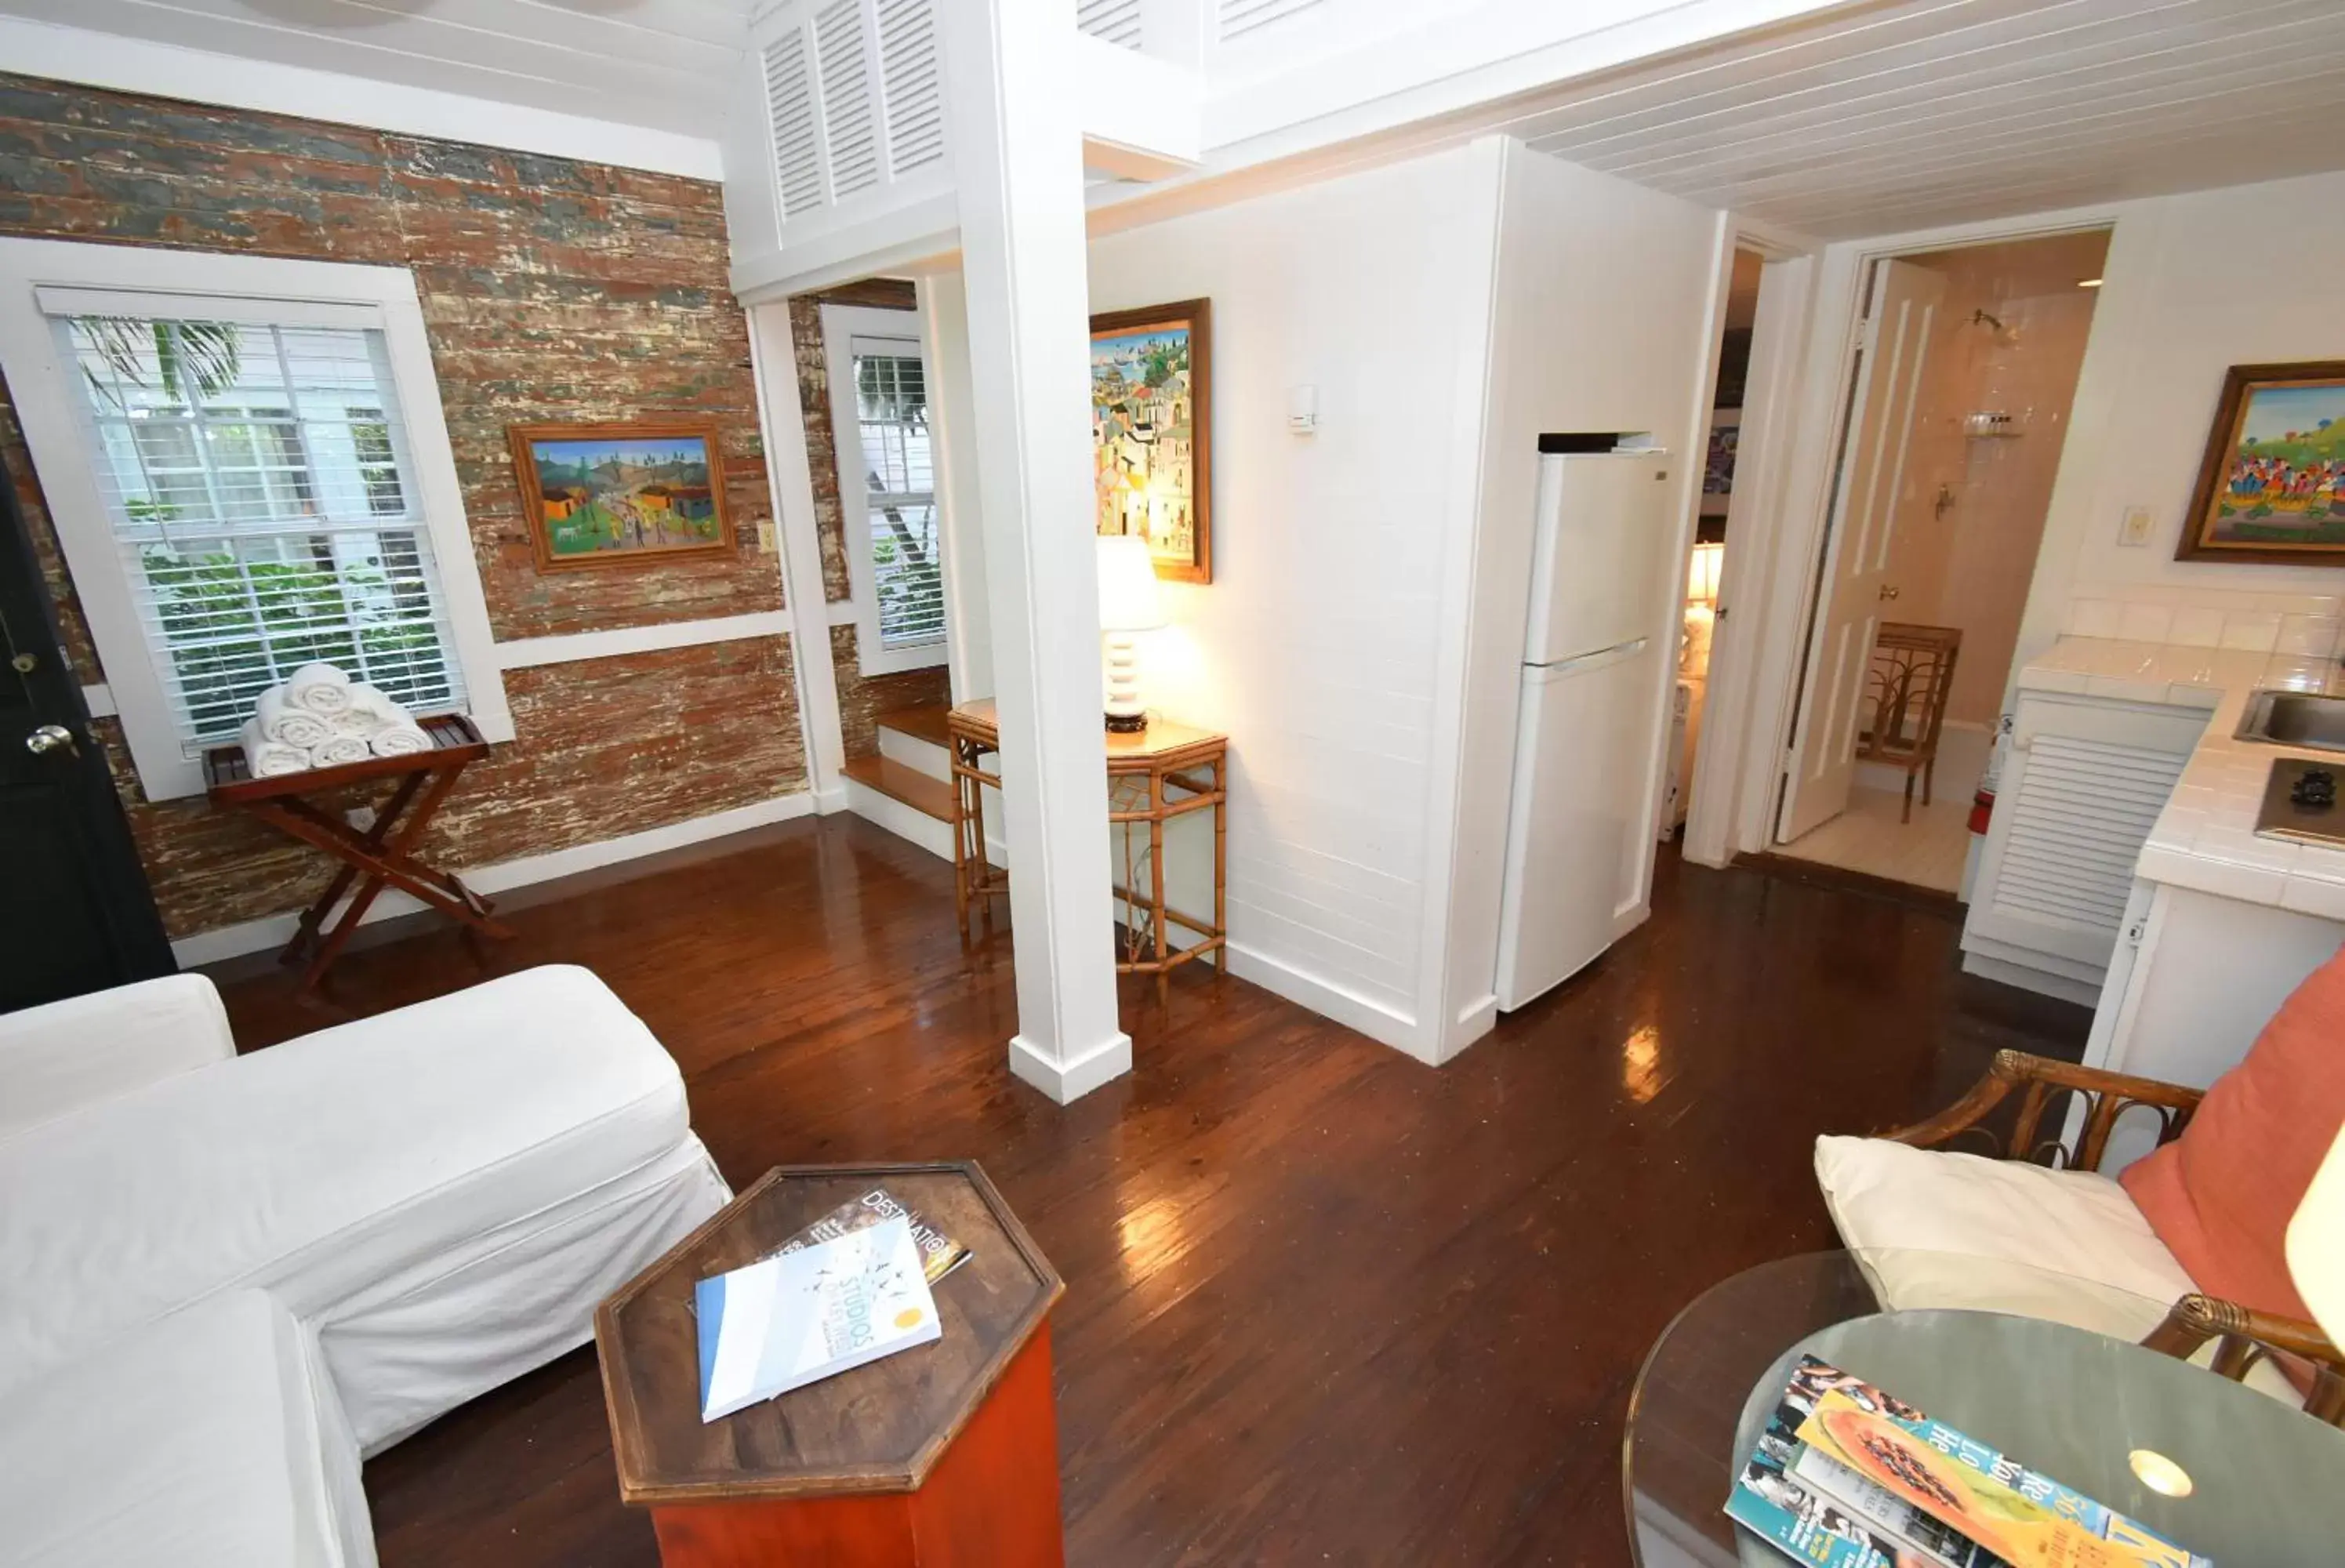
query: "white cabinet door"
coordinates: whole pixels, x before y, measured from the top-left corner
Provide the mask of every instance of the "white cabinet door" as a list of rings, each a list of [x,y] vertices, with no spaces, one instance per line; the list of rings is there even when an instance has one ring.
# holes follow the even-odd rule
[[[2086,986],[2098,986],[2125,923],[2136,861],[2206,724],[2206,712],[2029,693],[2020,699],[2012,750],[1994,813],[1963,940],[1964,950],[2041,968]]]

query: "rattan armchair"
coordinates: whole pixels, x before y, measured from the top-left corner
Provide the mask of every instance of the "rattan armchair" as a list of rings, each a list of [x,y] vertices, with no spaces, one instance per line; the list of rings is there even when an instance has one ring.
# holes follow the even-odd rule
[[[2097,1171],[2119,1116],[2141,1107],[2157,1116],[2160,1145],[2179,1136],[2203,1098],[2203,1090],[2084,1067],[2011,1050],[1999,1051],[1984,1077],[1958,1102],[1921,1123],[1883,1136],[1921,1148],[1947,1146],[1968,1138],[1994,1158],[2021,1159],[2061,1168]],[[2251,1310],[2236,1303],[2195,1294],[2181,1298],[2143,1344],[2160,1352],[2186,1360],[2211,1340],[2217,1346],[2211,1370],[2236,1381],[2243,1379],[2259,1360],[2288,1357],[2311,1371],[2306,1413],[2345,1429],[2345,1354],[2312,1323]],[[2008,1128],[1999,1129],[1989,1121],[2015,1091],[2020,1097]]]

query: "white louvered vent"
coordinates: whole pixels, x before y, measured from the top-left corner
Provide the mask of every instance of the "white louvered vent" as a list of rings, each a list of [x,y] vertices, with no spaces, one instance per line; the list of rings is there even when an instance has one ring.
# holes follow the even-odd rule
[[[824,199],[821,153],[817,126],[817,109],[802,30],[793,25],[767,45],[762,54],[777,188],[784,217],[794,217],[820,205]]]
[[[880,64],[888,150],[888,170],[893,177],[940,159],[944,149],[943,109],[931,0],[879,0],[878,10]]]
[[[1996,911],[2114,937],[2120,929],[2138,855],[2188,760],[2187,754],[2065,736],[2039,735],[2034,739],[2017,794],[2004,807],[2014,813],[1993,898]]]
[[[1217,0],[1218,36],[1223,43],[1229,43],[1268,26],[1319,6],[1325,0]]]
[[[861,0],[836,0],[817,15],[814,30],[821,97],[823,128],[828,154],[831,199],[835,202],[874,187],[880,177],[878,137],[872,99],[871,75],[867,67]]]
[[[1136,50],[1142,47],[1142,0],[1078,0],[1077,23],[1080,31],[1106,42]]]

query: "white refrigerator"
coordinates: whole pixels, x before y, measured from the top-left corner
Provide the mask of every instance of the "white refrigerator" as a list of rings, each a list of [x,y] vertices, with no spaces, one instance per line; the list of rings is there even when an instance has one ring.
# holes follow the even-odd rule
[[[1670,541],[1676,532],[1665,452],[1641,450],[1542,456],[1504,875],[1497,993],[1502,1011],[1522,1007],[1588,966],[1641,916],[1648,860],[1653,852],[1653,794],[1663,690],[1656,661],[1675,659],[1677,639]]]

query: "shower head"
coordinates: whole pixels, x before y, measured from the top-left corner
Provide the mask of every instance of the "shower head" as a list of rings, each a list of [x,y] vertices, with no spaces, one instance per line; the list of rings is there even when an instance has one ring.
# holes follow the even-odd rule
[[[1987,324],[1999,332],[2005,329],[2005,325],[2000,319],[1983,309],[1974,310],[1971,319],[1972,325]]]

